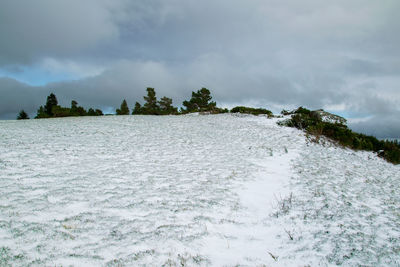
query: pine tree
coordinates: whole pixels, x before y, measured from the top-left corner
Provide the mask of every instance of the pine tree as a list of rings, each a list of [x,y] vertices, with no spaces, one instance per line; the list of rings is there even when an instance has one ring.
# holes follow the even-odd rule
[[[117,109],[116,111],[117,115],[129,115],[129,109],[126,101],[125,98],[121,104],[120,109]]]
[[[73,116],[79,116],[77,109],[78,108],[77,105],[78,104],[77,101],[73,100],[71,102],[70,115]]]
[[[84,116],[88,115],[86,110],[83,107],[79,106],[78,105],[77,101],[73,100],[71,101],[70,116]]]
[[[96,116],[97,115],[94,109],[93,108],[89,108],[87,114],[89,116]]]
[[[197,105],[199,107],[200,111],[204,111],[208,110],[213,106],[213,102],[211,102],[209,101],[213,98],[210,96],[210,92],[208,89],[204,88],[203,88],[199,90],[198,89],[197,93],[192,94],[192,98],[194,98],[194,101]]]
[[[71,108],[63,107],[62,107],[58,105],[54,106],[53,105],[52,111],[53,115],[51,116],[56,117],[67,117],[71,116],[70,109]]]
[[[210,94],[210,91],[206,88],[202,88],[196,92],[192,92],[192,96],[190,100],[191,101],[184,101],[183,104],[186,108],[185,112],[197,112],[212,111],[216,110],[216,103],[214,102],[210,102],[212,98]]]
[[[53,115],[52,109],[53,107],[58,105],[58,102],[56,97],[52,92],[47,98],[46,104],[44,108],[46,113],[50,117],[54,116]]]
[[[76,112],[77,110],[78,116],[85,116],[87,115],[87,111],[81,106],[78,106]]]
[[[77,107],[77,103],[78,105],[77,101],[73,100],[71,101],[71,105],[70,112],[71,116],[78,116]]]
[[[136,102],[135,105],[133,112],[132,110],[132,115],[138,115],[143,113],[143,109],[140,103]]]
[[[177,114],[177,108],[172,106],[172,99],[164,96],[164,98],[163,96],[159,102],[158,100],[159,105],[160,113],[164,115],[175,114]]]
[[[154,115],[158,115],[159,113],[159,107],[157,101],[156,94],[154,88],[147,87],[149,88],[145,89],[147,90],[147,96],[144,96],[144,99],[146,102],[143,107],[144,111],[144,114]]]
[[[23,110],[22,109],[19,113],[18,117],[17,115],[17,120],[22,120],[29,119],[29,117],[27,113]]]
[[[91,116],[102,116],[103,114],[103,112],[99,109],[94,110],[93,108],[89,108],[86,115]]]
[[[49,118],[50,117],[45,111],[45,110],[44,106],[40,106],[40,107],[37,111],[37,116],[36,114],[35,119],[45,118]]]
[[[78,108],[77,107],[77,103],[78,105],[77,101],[73,100],[71,102],[71,110]]]
[[[198,111],[197,106],[198,105],[195,105],[192,101],[188,101],[186,100],[184,101],[183,102],[183,106],[187,108],[183,109],[185,108],[181,108],[181,112],[184,113],[192,112],[196,112]]]

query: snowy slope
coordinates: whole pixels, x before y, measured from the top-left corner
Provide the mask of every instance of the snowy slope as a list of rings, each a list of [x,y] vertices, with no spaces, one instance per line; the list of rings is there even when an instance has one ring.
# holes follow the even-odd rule
[[[323,146],[308,142],[303,133],[295,129],[276,126],[276,119],[225,114],[202,116],[131,116],[71,118],[22,121],[0,121],[0,266],[70,266],[183,266],[300,266],[335,265],[400,266],[400,167],[392,165],[367,152],[356,152],[327,145]]]

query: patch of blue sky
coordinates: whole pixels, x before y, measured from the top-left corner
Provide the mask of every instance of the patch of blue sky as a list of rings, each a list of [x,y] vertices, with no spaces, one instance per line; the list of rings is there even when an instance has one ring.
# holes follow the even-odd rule
[[[0,69],[0,77],[5,77],[12,78],[20,82],[33,86],[42,86],[53,82],[57,82],[71,80],[75,80],[79,78],[70,73],[55,72],[51,72],[44,70],[40,68],[26,67],[19,67],[12,71],[8,70]]]
[[[111,107],[107,106],[108,107],[102,107],[102,110],[105,115],[110,114],[115,114],[115,107]]]

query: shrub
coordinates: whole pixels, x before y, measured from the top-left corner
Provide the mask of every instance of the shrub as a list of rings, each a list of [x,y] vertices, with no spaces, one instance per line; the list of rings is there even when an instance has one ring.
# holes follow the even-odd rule
[[[95,110],[96,116],[103,116],[104,115],[102,111],[103,110],[97,109]]]
[[[321,135],[337,142],[341,145],[352,149],[379,152],[381,153],[378,154],[389,162],[396,164],[400,164],[400,144],[396,141],[382,141],[373,136],[368,136],[364,134],[355,133],[344,124],[327,122],[322,120],[320,114],[317,112],[308,110],[301,107],[293,113],[290,119],[279,123],[281,125],[298,128],[299,129],[304,130],[309,134],[316,136],[317,141]]]
[[[17,118],[17,120],[22,120],[29,119],[29,117],[27,113],[23,110],[21,110],[18,115]]]
[[[248,114],[257,115],[264,114],[269,116],[267,117],[272,117],[273,115],[273,113],[269,110],[261,108],[254,108],[242,106],[238,106],[233,108],[232,108],[230,112],[233,113],[241,113]]]
[[[310,115],[311,111],[309,109],[303,108],[302,106],[300,107],[292,112],[294,112],[294,114],[299,114]]]
[[[210,113],[214,114],[229,113],[229,109],[225,108],[219,108],[217,107]]]

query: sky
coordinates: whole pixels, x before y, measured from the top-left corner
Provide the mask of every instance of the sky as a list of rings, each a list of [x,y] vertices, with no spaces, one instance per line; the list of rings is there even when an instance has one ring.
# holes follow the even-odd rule
[[[112,113],[125,98],[132,109],[136,101],[143,103],[146,87],[155,87],[158,97],[167,96],[173,99],[175,105],[180,106],[183,100],[190,98],[191,92],[204,87],[209,88],[218,106],[230,108],[239,105],[268,108],[275,112],[302,106],[312,109],[323,109],[344,116],[352,129],[382,138],[400,138],[400,33],[400,0],[305,0],[301,1],[291,0],[145,0],[57,0],[1,0],[0,8],[0,119],[15,119],[21,108],[33,116],[51,92],[55,93],[61,105],[69,106],[72,98],[85,107],[99,108]]]

